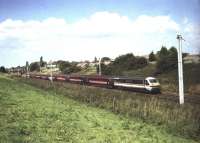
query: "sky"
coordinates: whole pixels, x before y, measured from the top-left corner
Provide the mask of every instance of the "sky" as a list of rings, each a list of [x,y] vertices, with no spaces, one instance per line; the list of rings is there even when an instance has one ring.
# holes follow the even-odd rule
[[[157,52],[163,46],[169,48],[173,46],[177,47],[178,43],[176,37],[177,34],[181,34],[186,41],[183,42],[183,52],[188,52],[194,54],[200,53],[200,0],[113,0],[42,0],[38,1],[32,0],[0,0],[0,65],[8,67],[25,65],[26,61],[32,62],[38,61],[41,55],[45,61],[56,60],[81,61],[107,56],[113,58],[126,53],[132,53],[135,55],[147,55],[152,51]]]

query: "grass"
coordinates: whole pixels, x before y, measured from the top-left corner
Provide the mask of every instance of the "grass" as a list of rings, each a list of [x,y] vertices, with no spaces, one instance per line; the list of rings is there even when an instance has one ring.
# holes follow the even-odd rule
[[[168,143],[174,142],[179,143],[198,142],[197,140],[189,139],[174,135],[167,132],[166,133],[165,126],[157,126],[143,122],[140,120],[133,118],[128,118],[118,115],[116,115],[108,111],[87,106],[86,104],[82,104],[66,97],[61,94],[59,94],[53,90],[49,91],[46,91],[4,76],[0,76],[0,142],[12,142],[16,143],[29,142],[64,142],[85,143],[92,142],[90,143],[103,142],[131,142],[136,143],[141,142],[148,143],[163,142]],[[70,90],[71,94],[73,94],[72,89]]]

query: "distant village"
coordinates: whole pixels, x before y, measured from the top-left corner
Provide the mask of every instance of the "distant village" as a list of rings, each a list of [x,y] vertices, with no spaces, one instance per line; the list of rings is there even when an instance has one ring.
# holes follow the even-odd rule
[[[59,73],[58,74],[61,72],[59,68],[59,65],[60,61],[53,61],[51,62],[45,62],[44,66],[40,67],[40,72],[43,73],[47,73],[51,71],[55,73]],[[100,61],[95,57],[96,58],[92,61],[85,60],[87,61],[74,62],[76,67],[81,69],[92,68],[96,67],[98,66]],[[9,73],[20,73],[18,74],[26,72],[27,70],[26,66],[16,66],[18,67],[13,67],[6,69]],[[109,58],[105,57],[104,57],[102,61],[101,59],[101,64],[108,65],[112,62],[113,62],[113,60]],[[30,69],[29,70],[30,72]]]
[[[53,61],[51,62],[45,62],[44,66],[40,67],[40,72],[43,73],[49,73],[50,71],[56,73],[61,73],[60,69],[59,68],[59,61]],[[100,60],[95,57],[96,58],[92,61],[86,61],[74,62],[76,67],[81,69],[85,69],[89,68],[94,70],[94,72],[96,72],[96,68],[99,64],[100,62],[98,61]],[[183,59],[184,64],[194,63],[195,64],[200,63],[200,55],[197,55],[187,54]],[[25,66],[16,66],[18,67],[14,67],[6,69],[9,73],[16,73],[20,74],[21,73],[25,73],[27,71],[27,67]],[[107,65],[111,64],[114,60],[111,59],[107,57],[104,57],[102,61],[101,59],[101,64]],[[142,56],[147,59],[147,60],[150,64],[154,64],[157,62],[155,61],[149,61],[149,57],[148,55],[146,56]]]

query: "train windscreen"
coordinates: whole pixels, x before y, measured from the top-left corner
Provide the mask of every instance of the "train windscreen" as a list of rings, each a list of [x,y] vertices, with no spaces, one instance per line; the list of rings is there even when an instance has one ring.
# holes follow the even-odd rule
[[[155,79],[150,79],[150,81],[149,79],[150,83],[157,83],[159,82]]]

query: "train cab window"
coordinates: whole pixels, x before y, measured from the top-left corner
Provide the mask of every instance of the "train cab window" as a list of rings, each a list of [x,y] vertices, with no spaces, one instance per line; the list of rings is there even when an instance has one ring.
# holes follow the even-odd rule
[[[150,81],[149,79],[150,83],[155,83],[159,82],[155,79],[150,79]]]
[[[145,85],[149,85],[148,81],[146,79],[145,81]]]

